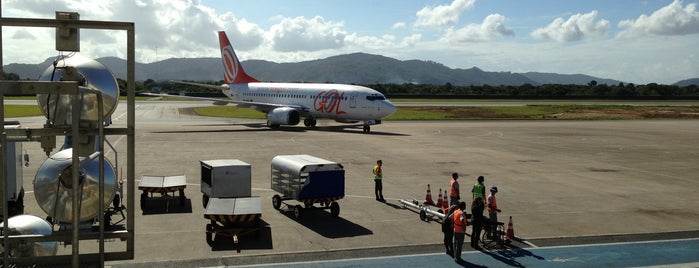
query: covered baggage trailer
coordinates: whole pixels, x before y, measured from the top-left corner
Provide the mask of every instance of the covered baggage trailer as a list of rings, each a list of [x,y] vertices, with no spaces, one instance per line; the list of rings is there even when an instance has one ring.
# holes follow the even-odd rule
[[[280,155],[273,158],[271,164],[271,188],[282,195],[276,194],[272,198],[273,207],[278,210],[282,209],[283,204],[287,210],[293,210],[295,219],[301,219],[303,207],[299,204],[293,205],[283,202],[289,200],[295,200],[304,204],[306,208],[312,208],[329,209],[332,216],[338,217],[340,210],[339,205],[336,201],[344,197],[345,181],[345,172],[341,164],[327,160],[308,155]],[[315,203],[320,203],[322,207],[314,207]]]

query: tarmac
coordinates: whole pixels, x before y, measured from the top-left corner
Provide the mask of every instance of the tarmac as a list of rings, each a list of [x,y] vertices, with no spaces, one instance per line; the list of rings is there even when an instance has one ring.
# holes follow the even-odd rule
[[[699,157],[699,120],[683,120],[560,121],[556,120],[508,121],[388,121],[372,127],[372,134],[363,134],[361,127],[343,127],[339,122],[321,121],[313,131],[297,125],[269,131],[261,120],[229,119],[191,116],[179,108],[206,105],[200,102],[157,102],[143,101],[136,104],[136,184],[142,175],[187,175],[186,202],[182,208],[176,200],[154,202],[145,212],[136,205],[135,256],[133,260],[111,261],[106,264],[114,267],[161,266],[212,266],[230,263],[286,262],[310,254],[318,258],[360,255],[441,252],[442,233],[438,222],[420,220],[418,214],[401,206],[399,199],[424,200],[429,183],[434,201],[446,189],[452,172],[459,172],[464,199],[470,201],[469,189],[479,175],[484,175],[486,187],[496,185],[500,190],[497,196],[503,222],[512,215],[516,237],[537,247],[539,243],[567,244],[584,243],[587,237],[596,242],[626,237],[668,234],[682,238],[697,236],[699,212],[699,168],[696,164]],[[204,211],[200,189],[200,160],[239,159],[252,165],[252,195],[262,197],[262,219],[266,226],[259,236],[241,236],[237,247],[228,239],[217,238],[213,247],[206,244]],[[309,210],[299,222],[290,213],[274,210],[271,199],[275,192],[270,189],[270,162],[275,155],[308,154],[343,164],[346,172],[345,198],[339,200],[340,216],[334,219],[328,211]],[[24,147],[32,158],[30,167],[25,170],[26,212],[43,218],[45,214],[35,205],[32,186],[33,175],[46,157],[37,143],[26,143]],[[385,204],[374,199],[371,170],[377,159],[383,160]],[[114,125],[125,124],[124,103],[113,114]],[[25,127],[38,127],[44,122],[40,117],[19,119]],[[117,150],[125,152],[126,138],[108,137]],[[119,248],[121,241],[109,241],[107,248]],[[118,162],[125,163],[125,153],[121,153]]]

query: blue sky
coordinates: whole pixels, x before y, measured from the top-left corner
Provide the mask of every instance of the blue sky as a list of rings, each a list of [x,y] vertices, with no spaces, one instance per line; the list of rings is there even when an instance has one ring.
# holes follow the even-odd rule
[[[640,84],[655,82],[669,84],[685,79],[699,77],[699,13],[696,0],[598,0],[576,1],[546,0],[527,1],[483,0],[433,0],[429,1],[395,0],[370,1],[366,0],[340,1],[297,0],[293,1],[155,0],[124,1],[120,0],[89,1],[85,0],[1,0],[3,17],[53,18],[55,11],[77,11],[84,20],[132,21],[136,23],[137,62],[152,62],[174,57],[219,57],[216,31],[225,29],[241,60],[260,59],[278,62],[292,62],[318,59],[341,54],[360,52],[382,55],[402,60],[418,59],[438,62],[453,68],[478,68],[488,71],[579,73]],[[3,27],[4,63],[38,63],[57,54],[53,47],[54,31],[49,29]],[[92,57],[115,56],[125,58],[124,35],[117,32],[101,32],[84,29],[81,33],[81,54]]]

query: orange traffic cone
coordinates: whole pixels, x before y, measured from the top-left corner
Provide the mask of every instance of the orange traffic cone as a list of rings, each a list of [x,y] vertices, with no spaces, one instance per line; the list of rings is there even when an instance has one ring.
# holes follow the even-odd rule
[[[427,189],[425,201],[424,200],[423,204],[431,205],[435,205],[431,195],[430,185],[428,183],[428,187]]]
[[[443,197],[442,192],[440,187],[439,192],[437,203],[436,206],[440,208],[444,207],[443,204]]]
[[[510,240],[514,239],[515,236],[513,227],[512,216],[510,216],[509,219],[508,227],[506,233],[506,237],[509,241]]]

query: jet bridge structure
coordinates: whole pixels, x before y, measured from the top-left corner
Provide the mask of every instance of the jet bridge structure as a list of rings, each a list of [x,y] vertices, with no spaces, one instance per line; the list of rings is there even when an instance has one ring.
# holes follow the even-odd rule
[[[85,223],[79,217],[81,213],[71,213],[72,219],[61,224],[70,227],[55,231],[50,235],[15,235],[5,230],[0,237],[3,250],[3,260],[2,267],[60,265],[70,265],[77,267],[87,264],[96,264],[104,268],[104,261],[134,259],[135,191],[135,108],[135,35],[133,22],[115,22],[80,20],[76,13],[66,12],[56,12],[56,19],[36,19],[0,17],[0,27],[33,27],[56,28],[57,33],[56,50],[69,51],[75,47],[79,52],[79,29],[113,30],[125,31],[127,36],[127,118],[126,127],[116,127],[104,128],[103,105],[100,91],[80,86],[78,82],[26,81],[0,81],[0,146],[5,147],[6,142],[40,142],[47,154],[55,148],[55,140],[58,135],[72,138],[73,148],[78,148],[79,140],[96,136],[95,147],[86,155],[86,149],[72,149],[72,161],[65,170],[65,184],[72,178],[72,185],[81,185],[83,179],[80,168],[85,158],[98,159],[103,164],[105,160],[104,144],[107,136],[126,136],[126,196],[125,200],[126,222],[123,229],[106,228],[105,212],[109,211],[102,202],[98,202],[96,221],[99,225],[86,229],[77,227]],[[50,123],[48,119],[43,128],[27,128],[5,129],[4,99],[6,95],[37,95],[41,94],[62,94],[72,96],[70,104],[72,114],[67,118],[67,125],[57,126]],[[11,256],[10,247],[13,243],[35,243],[52,241],[64,244],[64,248],[72,249],[72,254],[49,256]],[[76,96],[89,96],[96,99],[94,108],[99,110],[96,124],[86,125],[81,123],[80,102]],[[0,200],[5,200],[6,176],[5,151],[0,149]],[[94,176],[99,183],[98,192],[101,201],[105,196],[105,165],[99,165],[99,171]],[[72,212],[80,211],[78,199],[78,187],[72,187]],[[105,241],[114,241],[125,245],[109,246],[117,250],[106,252]],[[7,215],[8,209],[7,202],[3,202],[2,211],[3,215]],[[81,253],[81,241],[90,241],[84,245],[87,253]],[[8,217],[3,217],[3,226],[8,226]],[[2,51],[0,47],[0,68],[2,68]],[[2,42],[2,32],[0,28],[0,46]],[[100,248],[94,249],[95,243]]]

